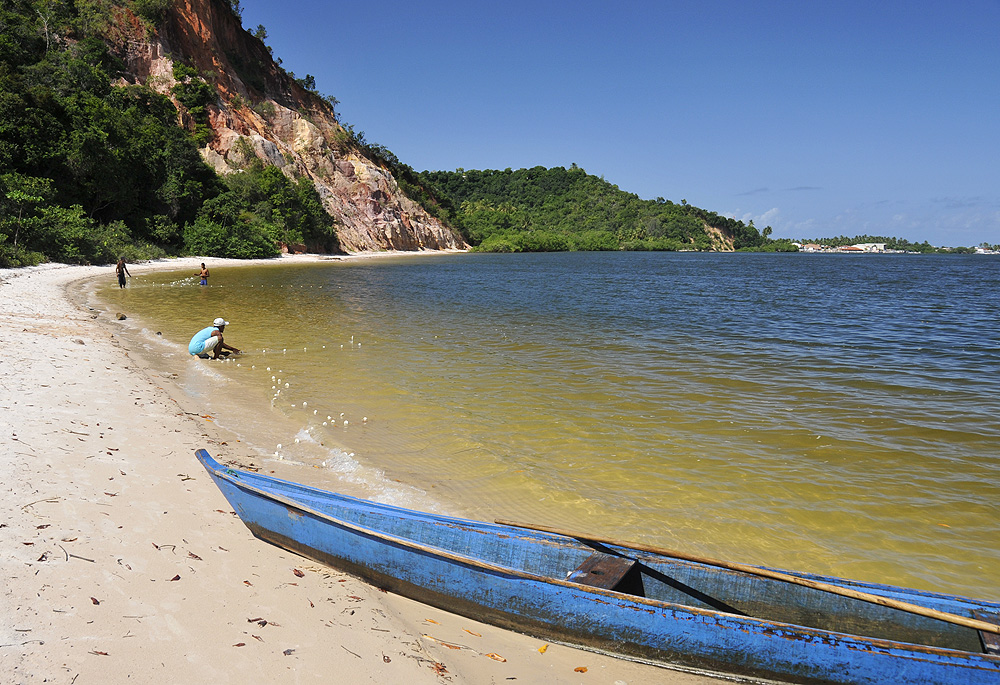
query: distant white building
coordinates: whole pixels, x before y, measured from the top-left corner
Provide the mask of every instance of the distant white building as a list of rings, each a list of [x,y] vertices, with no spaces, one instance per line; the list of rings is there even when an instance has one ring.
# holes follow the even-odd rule
[[[859,248],[865,252],[881,253],[886,251],[886,243],[865,243],[854,245],[853,247]]]

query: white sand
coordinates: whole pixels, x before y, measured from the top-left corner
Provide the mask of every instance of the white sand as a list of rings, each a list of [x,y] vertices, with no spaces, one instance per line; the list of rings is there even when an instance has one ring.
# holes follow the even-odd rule
[[[65,290],[82,279],[101,277],[114,282],[114,267],[47,266],[0,272],[0,566],[5,584],[0,592],[0,682],[7,683],[375,683],[701,683],[718,681],[586,652],[545,642],[485,625],[382,592],[361,581],[253,538],[193,456],[202,446],[222,461],[228,456],[224,437],[212,423],[183,412],[153,371],[141,367],[123,345],[108,314],[73,305]],[[214,269],[226,262],[191,258],[128,265],[134,275],[157,269],[195,269],[202,260]]]

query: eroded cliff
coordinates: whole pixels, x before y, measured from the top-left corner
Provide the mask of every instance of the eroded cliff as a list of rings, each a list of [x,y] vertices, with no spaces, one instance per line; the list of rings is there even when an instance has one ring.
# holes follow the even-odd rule
[[[173,95],[175,61],[194,67],[199,77],[215,88],[217,100],[206,107],[212,136],[201,154],[221,174],[236,173],[255,157],[276,167],[292,179],[307,177],[313,181],[326,209],[335,220],[340,245],[346,251],[466,249],[464,239],[404,194],[389,169],[366,156],[337,120],[333,107],[314,93],[304,88],[276,65],[264,43],[246,31],[226,3],[218,0],[175,0],[162,26],[150,33],[138,22],[122,16],[121,49],[130,79],[173,98],[186,125],[195,126],[194,118]]]

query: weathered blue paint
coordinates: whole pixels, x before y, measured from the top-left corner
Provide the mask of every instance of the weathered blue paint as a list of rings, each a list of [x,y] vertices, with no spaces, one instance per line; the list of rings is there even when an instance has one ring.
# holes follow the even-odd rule
[[[378,586],[466,616],[541,637],[684,668],[803,683],[1000,684],[1000,657],[985,654],[977,630],[787,583],[616,546],[588,544],[563,536],[418,512],[344,496],[219,464],[202,449],[196,454],[246,525],[260,538],[363,577]],[[795,575],[973,618],[974,610],[1000,623],[1000,604],[843,579],[791,573]],[[566,580],[595,550],[637,561],[630,586],[638,595],[590,587]]]

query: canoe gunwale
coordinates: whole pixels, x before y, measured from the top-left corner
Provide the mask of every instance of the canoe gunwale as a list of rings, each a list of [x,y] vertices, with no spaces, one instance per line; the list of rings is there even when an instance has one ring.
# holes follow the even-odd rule
[[[213,475],[242,490],[355,534],[375,539],[419,553],[430,555],[484,572],[561,587],[589,595],[597,595],[617,601],[626,601],[659,610],[694,615],[710,619],[720,617],[756,625],[760,631],[793,632],[808,638],[824,640],[836,639],[849,649],[863,651],[878,650],[903,650],[915,657],[962,657],[971,655],[1000,663],[1000,657],[987,654],[838,632],[791,623],[787,623],[678,603],[674,603],[572,582],[551,576],[542,575],[490,562],[400,537],[338,518],[278,493],[247,483],[240,479],[240,472],[217,462],[203,450],[199,450],[199,458]],[[273,480],[304,488],[321,496],[334,496],[364,507],[413,514],[410,510],[342,495],[278,479]],[[249,526],[256,536],[300,554],[310,550],[321,556],[333,558],[330,554],[295,541],[291,544],[274,539],[275,535],[264,535],[258,530],[261,526]],[[507,531],[509,535],[534,543],[547,542],[504,525],[486,524]],[[660,555],[637,552],[631,557],[642,563],[642,559],[663,559]],[[392,586],[392,579],[377,574],[381,584]],[[218,465],[214,468],[201,456],[201,452]],[[376,574],[359,572],[354,572],[362,577],[372,577]],[[578,542],[580,549],[589,549],[587,545]],[[552,540],[549,544],[558,545],[563,543]],[[506,621],[506,627],[513,627],[512,622]]]

